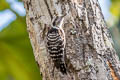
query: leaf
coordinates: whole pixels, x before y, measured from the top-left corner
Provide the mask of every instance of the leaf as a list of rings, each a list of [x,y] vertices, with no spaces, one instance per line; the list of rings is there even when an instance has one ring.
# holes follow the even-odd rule
[[[32,49],[27,32],[26,30],[25,17],[24,18],[20,17],[18,17],[17,20],[16,20],[9,25],[9,26],[2,30],[2,32],[0,32],[0,80],[40,80],[40,74],[39,70],[36,65],[34,58],[33,52]]]
[[[120,0],[112,0],[112,4],[110,9],[111,13],[115,16],[120,16]]]
[[[5,1],[7,0],[0,0],[0,10],[4,10],[10,8],[9,4]]]

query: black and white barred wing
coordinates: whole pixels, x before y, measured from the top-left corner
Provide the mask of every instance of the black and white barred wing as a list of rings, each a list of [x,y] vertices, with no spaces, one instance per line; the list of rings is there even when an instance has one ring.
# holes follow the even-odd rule
[[[62,31],[58,30],[60,29],[55,28],[51,28],[48,32],[47,37],[47,48],[50,56],[56,68],[60,70],[63,74],[66,73],[66,69],[64,57],[64,48],[65,50],[64,36],[62,35]]]

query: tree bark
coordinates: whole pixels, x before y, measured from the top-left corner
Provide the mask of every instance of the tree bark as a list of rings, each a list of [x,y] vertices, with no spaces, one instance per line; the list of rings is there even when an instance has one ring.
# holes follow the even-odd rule
[[[27,28],[31,42],[36,62],[38,63],[41,75],[43,80],[93,80],[120,80],[120,64],[119,59],[113,47],[112,39],[110,34],[108,30],[102,14],[98,0],[23,0],[26,10],[26,16]],[[45,43],[45,39],[47,31],[46,27],[50,25],[52,20],[53,16],[62,16],[65,15],[64,18],[65,18],[63,27],[65,32],[66,38],[66,55],[67,61],[66,61],[68,73],[67,75],[64,75],[59,72],[60,71],[56,69],[53,71],[54,66],[51,60],[50,59],[49,54],[46,49]]]

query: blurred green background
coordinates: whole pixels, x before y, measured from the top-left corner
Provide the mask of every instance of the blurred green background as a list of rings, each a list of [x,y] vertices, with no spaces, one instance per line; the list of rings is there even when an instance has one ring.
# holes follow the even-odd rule
[[[30,43],[28,34],[26,30],[25,10],[21,1],[22,0],[0,0],[0,80],[41,80],[40,75],[40,73],[35,61],[31,45]],[[110,30],[115,44],[115,48],[119,56],[120,56],[120,0],[99,0],[101,5],[104,16]]]
[[[0,0],[0,18],[3,18],[1,19],[0,20],[0,24],[4,23],[6,24],[4,25],[0,25],[2,28],[0,32],[0,80],[41,80],[40,77],[40,73],[38,68],[35,62],[35,61],[32,49],[29,38],[28,34],[26,30],[26,25],[25,14],[24,10],[22,10],[23,5],[24,4],[20,2],[22,1],[14,0],[15,1],[9,0]],[[17,6],[18,4],[19,6],[19,7]],[[8,22],[5,23],[5,22],[6,21]],[[19,11],[20,9],[21,11]],[[9,17],[9,21],[8,19]],[[13,17],[10,17],[11,16]]]

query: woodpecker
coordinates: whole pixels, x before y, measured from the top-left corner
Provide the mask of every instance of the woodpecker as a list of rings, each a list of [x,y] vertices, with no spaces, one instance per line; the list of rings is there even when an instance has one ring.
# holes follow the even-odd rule
[[[63,17],[57,17],[54,21],[53,23],[52,21],[52,24],[49,30],[48,29],[47,38],[47,43],[46,41],[47,45],[47,49],[51,59],[52,59],[53,62],[55,67],[56,67],[56,69],[60,70],[61,73],[66,74],[66,70],[65,57],[65,43],[66,45],[65,35],[64,31],[62,27],[64,19]]]

